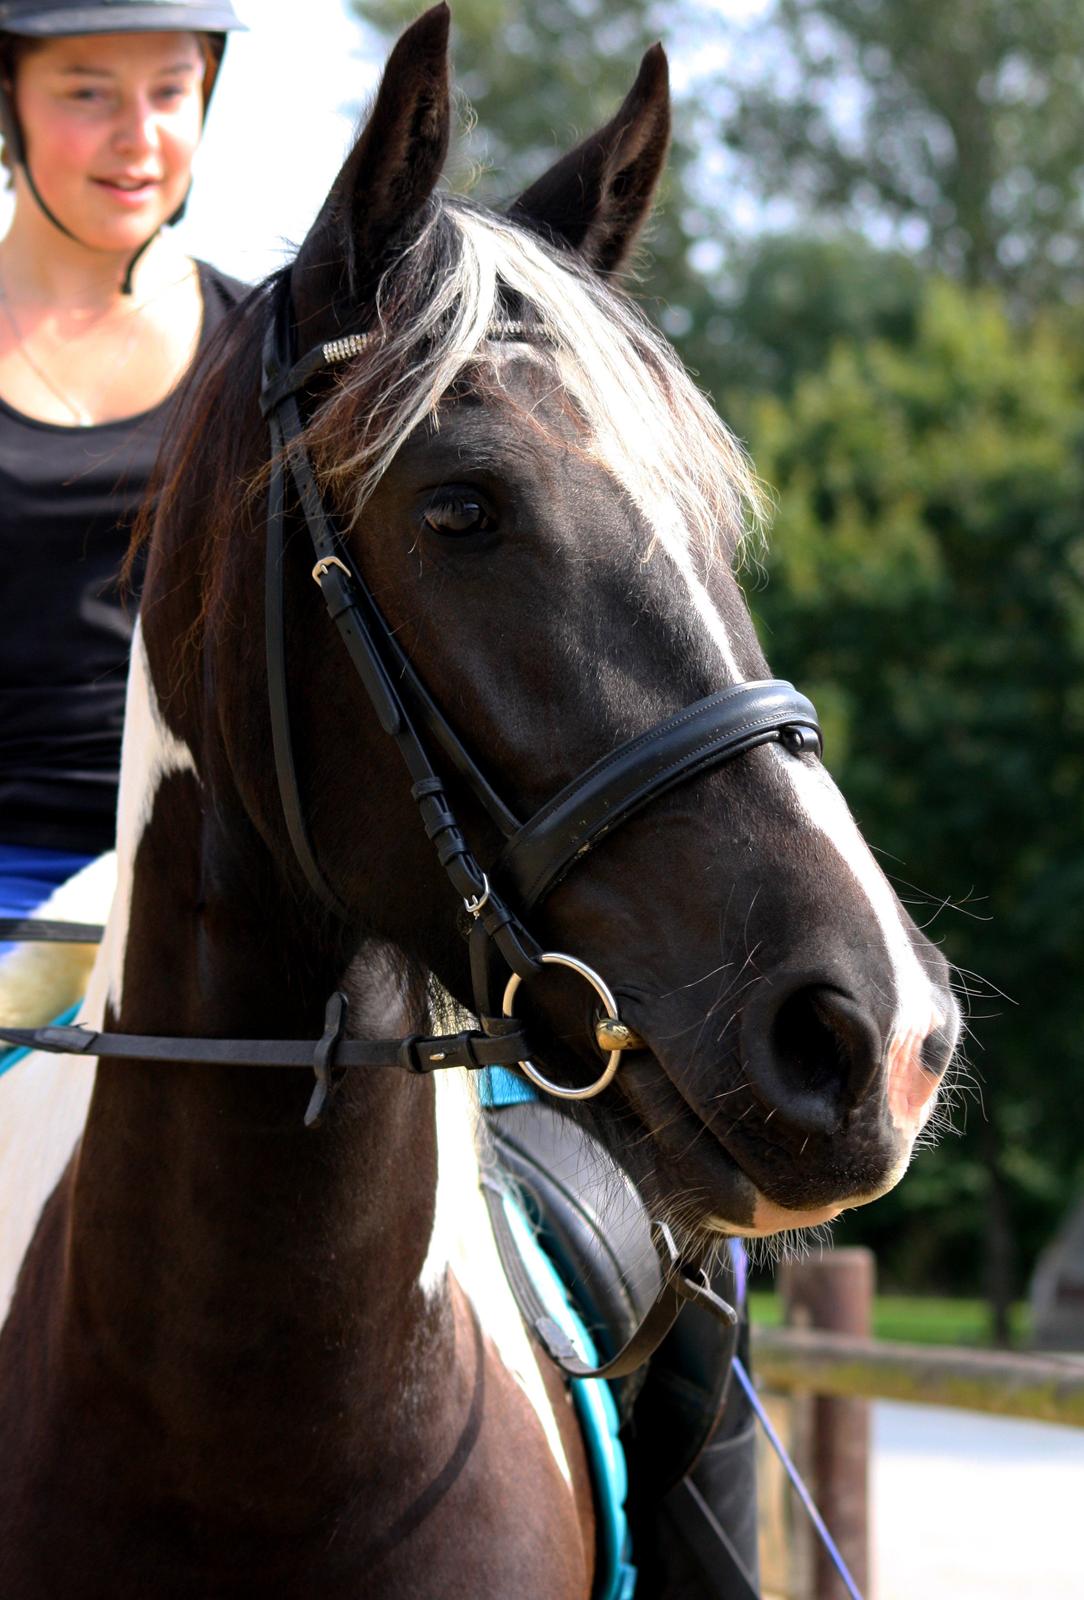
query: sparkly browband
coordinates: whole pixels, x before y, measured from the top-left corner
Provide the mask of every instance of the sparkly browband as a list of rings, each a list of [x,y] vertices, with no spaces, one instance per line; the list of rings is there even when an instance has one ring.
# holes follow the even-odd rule
[[[374,331],[362,333],[355,333],[329,341],[322,346],[323,362],[328,365],[338,364],[359,355],[368,344],[378,337]],[[486,337],[494,340],[524,336],[530,334],[541,337],[543,330],[539,325],[524,321],[508,320],[493,324]]]

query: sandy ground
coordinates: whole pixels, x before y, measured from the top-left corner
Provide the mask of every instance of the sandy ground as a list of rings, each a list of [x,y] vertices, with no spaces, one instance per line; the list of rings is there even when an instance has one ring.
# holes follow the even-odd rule
[[[979,1416],[959,1411],[880,1402],[874,1405],[873,1446],[874,1583],[870,1600],[1084,1600],[1084,1430]]]

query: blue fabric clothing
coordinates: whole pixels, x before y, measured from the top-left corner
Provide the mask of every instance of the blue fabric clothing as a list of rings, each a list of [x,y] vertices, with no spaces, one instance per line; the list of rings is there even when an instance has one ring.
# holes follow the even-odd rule
[[[95,858],[70,852],[16,845],[0,844],[0,917],[9,918],[29,916],[61,885]],[[28,1054],[26,1050],[17,1048],[0,1052],[0,1078]],[[74,1020],[78,1006],[55,1020],[63,1024]],[[10,944],[0,942],[0,954],[11,948]]]
[[[0,917],[10,918],[27,916],[35,910],[61,885],[96,857],[91,855],[27,846],[0,843]]]

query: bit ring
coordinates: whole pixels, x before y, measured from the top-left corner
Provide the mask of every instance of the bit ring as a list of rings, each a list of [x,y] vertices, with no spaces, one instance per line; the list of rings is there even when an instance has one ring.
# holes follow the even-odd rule
[[[600,1078],[584,1088],[568,1088],[549,1080],[528,1060],[520,1060],[517,1064],[526,1077],[540,1089],[559,1099],[580,1100],[594,1097],[609,1085],[620,1063],[621,1049],[612,1049]],[[619,1021],[616,999],[600,975],[578,958],[556,952],[544,952],[536,958],[542,965],[557,965],[570,969],[586,981],[594,990],[605,1009],[609,1021]],[[502,1004],[503,1015],[508,1018],[513,1017],[513,1002],[522,980],[520,974],[512,973],[505,988]]]

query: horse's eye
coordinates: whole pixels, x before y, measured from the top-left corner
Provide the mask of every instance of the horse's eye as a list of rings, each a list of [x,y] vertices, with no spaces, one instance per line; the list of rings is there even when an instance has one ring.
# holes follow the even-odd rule
[[[424,514],[424,522],[433,532],[448,537],[457,537],[489,531],[495,527],[495,521],[479,498],[467,492],[457,493],[444,493],[429,504]]]

